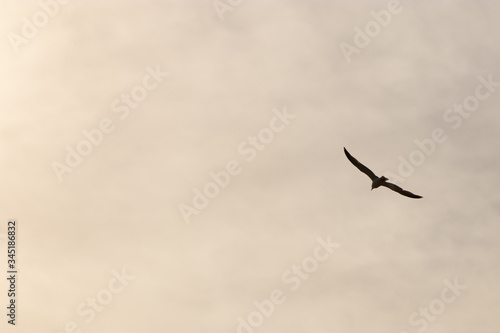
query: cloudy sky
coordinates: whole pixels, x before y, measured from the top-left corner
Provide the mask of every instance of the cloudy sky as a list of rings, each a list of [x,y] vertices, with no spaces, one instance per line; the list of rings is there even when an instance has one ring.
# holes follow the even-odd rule
[[[493,1],[309,1],[211,1],[45,1],[20,4],[5,0],[0,6],[1,45],[0,152],[2,159],[0,219],[1,269],[7,275],[7,222],[17,220],[16,328],[7,323],[8,281],[1,282],[2,330],[9,332],[289,332],[396,333],[499,332],[500,263],[499,122],[500,86],[498,5]],[[343,147],[378,174],[425,198],[416,201],[382,187],[370,192],[370,180],[346,160]]]

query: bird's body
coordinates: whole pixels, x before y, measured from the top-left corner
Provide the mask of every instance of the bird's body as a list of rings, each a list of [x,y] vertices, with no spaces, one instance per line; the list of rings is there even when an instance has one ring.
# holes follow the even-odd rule
[[[422,196],[416,195],[408,191],[404,190],[400,187],[387,181],[389,179],[383,176],[381,177],[376,176],[372,171],[361,163],[350,154],[344,147],[345,154],[351,163],[355,166],[362,172],[366,174],[372,181],[372,190],[381,186],[384,186],[388,188],[405,196],[412,198],[422,198]]]
[[[383,176],[378,178],[377,178],[372,181],[372,191],[375,188],[377,188],[383,185],[383,183],[387,181],[389,179]]]

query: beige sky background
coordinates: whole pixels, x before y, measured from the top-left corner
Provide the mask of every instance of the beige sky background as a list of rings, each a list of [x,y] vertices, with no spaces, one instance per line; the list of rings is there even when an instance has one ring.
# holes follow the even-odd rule
[[[1,282],[2,332],[252,332],[435,333],[495,332],[499,330],[500,225],[499,126],[500,82],[499,5],[492,1],[306,1],[70,1],[66,4],[46,0],[26,2],[4,1],[0,6],[1,47],[0,150],[2,161],[0,219],[1,269],[7,276],[7,220],[18,219],[18,290],[16,327],[7,324],[7,280]],[[401,186],[425,198],[416,201],[383,188],[370,191],[370,180],[347,161],[343,147],[379,175],[384,174]],[[215,172],[225,184],[223,189],[211,179]],[[228,165],[233,174],[221,175]],[[336,248],[320,245],[331,241]],[[440,140],[431,142],[434,131]]]

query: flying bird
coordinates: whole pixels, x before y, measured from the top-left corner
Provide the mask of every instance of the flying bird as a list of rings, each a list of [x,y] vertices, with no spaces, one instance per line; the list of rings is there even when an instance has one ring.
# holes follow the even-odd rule
[[[356,159],[347,151],[345,147],[344,148],[345,154],[351,163],[355,166],[362,172],[366,174],[372,181],[372,190],[380,186],[384,186],[400,194],[408,197],[417,199],[422,198],[422,196],[416,195],[408,191],[404,190],[400,187],[387,181],[389,179],[383,176],[381,177],[376,176],[371,170],[361,163]]]

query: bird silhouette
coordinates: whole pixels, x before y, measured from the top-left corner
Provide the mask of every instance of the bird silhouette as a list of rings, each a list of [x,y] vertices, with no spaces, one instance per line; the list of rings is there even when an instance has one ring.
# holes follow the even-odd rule
[[[417,199],[422,198],[422,196],[416,195],[408,191],[404,190],[400,187],[387,181],[389,179],[383,176],[381,177],[376,176],[371,170],[361,163],[348,152],[344,146],[345,154],[351,163],[355,166],[362,172],[366,174],[372,181],[372,190],[380,186],[384,186],[400,194],[408,197]]]

